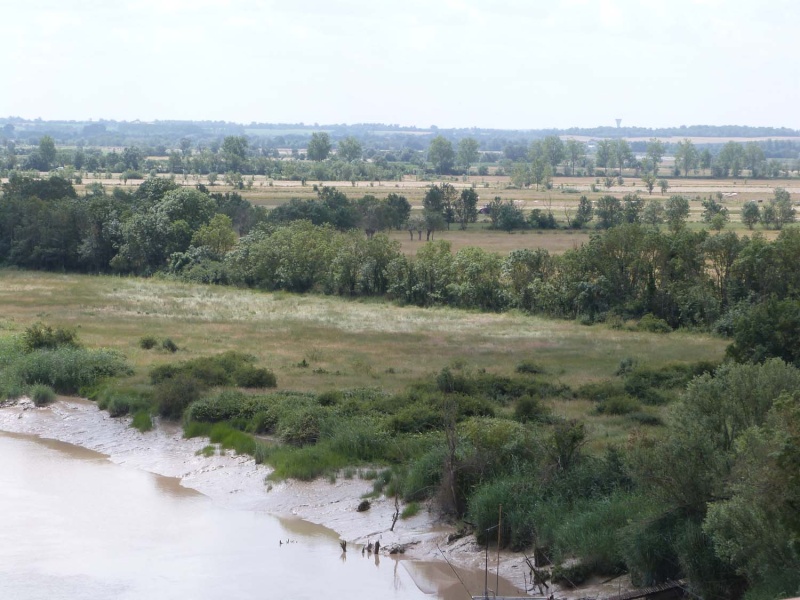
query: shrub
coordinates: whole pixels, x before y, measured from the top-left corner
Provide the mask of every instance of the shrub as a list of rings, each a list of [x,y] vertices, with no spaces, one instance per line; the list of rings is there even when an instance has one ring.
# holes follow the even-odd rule
[[[276,378],[271,371],[254,367],[255,357],[234,351],[230,351],[218,355],[201,357],[176,364],[159,365],[150,371],[151,381],[155,384],[182,374],[193,377],[208,387],[235,385],[239,387],[276,387]]]
[[[596,412],[600,414],[615,415],[625,415],[638,410],[640,408],[640,404],[638,400],[626,395],[622,395],[609,398],[599,403],[596,408]]]
[[[153,424],[151,416],[148,410],[139,410],[134,414],[131,426],[143,433],[153,429]]]
[[[653,333],[669,333],[672,331],[672,327],[664,320],[656,317],[649,313],[643,316],[638,322],[637,329],[641,331],[645,331]]]
[[[161,345],[164,350],[171,353],[176,353],[179,349],[176,343],[170,338],[166,338],[162,341]]]
[[[297,448],[283,447],[279,446],[266,449],[265,459],[276,469],[269,475],[269,480],[279,480],[287,478],[292,478],[307,481],[315,479],[327,473],[335,472],[345,467],[347,461],[324,444]]]
[[[36,406],[39,407],[45,406],[55,401],[56,395],[52,388],[46,385],[36,384],[31,387],[29,393],[31,398]]]
[[[333,406],[341,403],[343,399],[343,395],[340,391],[334,390],[331,390],[320,393],[317,397],[317,403],[323,406]]]
[[[623,394],[623,386],[618,382],[608,380],[598,381],[582,385],[577,391],[577,396],[596,402],[601,402]]]
[[[316,407],[305,407],[289,412],[283,415],[278,424],[278,432],[283,442],[291,445],[300,446],[315,444],[320,438],[322,415],[321,409]]]
[[[93,386],[102,379],[132,373],[131,369],[120,355],[115,352],[106,350],[91,350],[64,346],[51,350],[38,350],[20,357],[13,366],[14,376],[23,384],[47,384],[60,394],[75,394],[82,388]]]
[[[445,445],[441,444],[435,446],[411,463],[410,467],[403,481],[402,496],[404,501],[408,502],[421,500],[431,497],[440,485],[446,453]]]
[[[524,423],[529,422],[543,422],[549,415],[549,409],[537,398],[530,396],[524,396],[518,400],[514,410],[514,417],[516,420]]]
[[[148,350],[155,348],[159,344],[156,338],[152,336],[145,336],[139,339],[139,347],[143,349]]]
[[[264,368],[257,368],[247,365],[236,370],[233,375],[234,382],[238,387],[247,388],[273,388],[277,386],[277,382],[276,377],[272,371]]]
[[[160,415],[170,419],[179,419],[186,408],[193,402],[199,399],[203,389],[202,384],[196,379],[187,375],[181,374],[171,378],[167,379],[155,385],[154,392],[154,400]]]
[[[23,347],[26,352],[30,352],[42,349],[55,349],[61,347],[68,347],[75,348],[79,347],[76,330],[67,328],[58,328],[54,329],[50,326],[38,322],[26,328],[22,336]]]
[[[532,360],[526,359],[517,364],[516,369],[515,369],[517,373],[526,374],[542,374],[546,371],[544,369]]]
[[[641,411],[635,411],[628,414],[627,417],[630,420],[645,426],[659,426],[663,425],[663,421],[660,416]]]
[[[412,517],[416,515],[420,512],[420,505],[416,502],[409,502],[403,509],[400,515],[400,519],[407,519]]]

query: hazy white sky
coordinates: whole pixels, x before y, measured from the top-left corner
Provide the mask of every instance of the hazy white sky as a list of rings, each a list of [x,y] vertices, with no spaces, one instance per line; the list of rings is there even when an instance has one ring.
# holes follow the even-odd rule
[[[734,124],[800,127],[800,2],[793,0],[26,0],[0,0],[0,115],[50,119],[204,119],[234,121],[329,123],[382,122],[416,126],[526,128],[612,125],[618,116],[628,125]]]

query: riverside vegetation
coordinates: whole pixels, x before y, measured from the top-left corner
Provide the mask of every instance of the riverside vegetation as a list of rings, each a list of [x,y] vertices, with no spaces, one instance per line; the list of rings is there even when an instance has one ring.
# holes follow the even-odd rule
[[[182,347],[123,322],[137,352],[134,370],[118,350],[88,350],[70,328],[35,324],[3,340],[0,352],[3,392],[10,398],[44,385],[60,394],[82,393],[115,415],[133,414],[136,425],[146,430],[153,414],[184,420],[186,435],[208,435],[212,441],[272,464],[275,477],[313,478],[350,466],[379,465],[374,492],[395,495],[410,503],[431,500],[447,513],[472,524],[480,541],[503,503],[505,545],[531,549],[553,563],[553,579],[577,584],[594,572],[610,576],[627,571],[639,585],[685,576],[700,596],[767,598],[799,591],[800,413],[796,392],[800,378],[796,365],[800,319],[796,265],[799,236],[791,226],[773,241],[675,228],[667,232],[637,222],[613,224],[585,246],[554,257],[543,251],[519,251],[504,257],[473,248],[452,254],[444,242],[426,244],[413,259],[403,256],[387,238],[306,221],[274,222],[234,199],[153,180],[131,195],[79,197],[60,181],[23,180],[8,185],[3,198],[4,261],[25,267],[154,274],[195,282],[231,283],[274,291],[319,292],[351,298],[387,298],[402,304],[486,311],[501,324],[506,310],[515,324],[536,322],[528,313],[576,319],[603,343],[634,348],[644,335],[659,347],[647,362],[633,350],[602,371],[580,356],[581,344],[573,339],[578,359],[563,361],[556,348],[529,349],[512,363],[475,365],[459,357],[390,389],[363,386],[372,376],[366,369],[358,386],[334,385],[336,375],[314,365],[316,355],[297,361],[292,369],[325,378],[325,389],[267,391],[289,367],[261,367],[257,356],[236,349],[184,358]],[[678,327],[732,336],[725,364],[712,338],[700,352],[690,347],[701,334],[669,333]],[[343,194],[321,190],[317,207],[346,215],[354,207]],[[79,309],[67,310],[68,321],[84,310],[109,310],[82,297]],[[597,436],[595,423],[614,423],[621,435]],[[169,312],[169,297],[152,304],[161,319]],[[243,219],[241,241],[232,236],[234,217]],[[452,311],[454,323],[482,313]],[[196,325],[210,317],[198,312],[183,318]],[[477,343],[472,356],[499,351]],[[27,280],[20,293],[36,293],[36,280]],[[40,311],[56,310],[56,302],[43,298]],[[7,271],[5,281],[20,281],[20,275]],[[664,360],[678,348],[683,360]],[[80,323],[92,332],[89,314]],[[136,302],[119,292],[118,302]],[[39,387],[36,397],[53,396]],[[276,335],[292,337],[292,327]],[[265,434],[282,443],[266,443]]]

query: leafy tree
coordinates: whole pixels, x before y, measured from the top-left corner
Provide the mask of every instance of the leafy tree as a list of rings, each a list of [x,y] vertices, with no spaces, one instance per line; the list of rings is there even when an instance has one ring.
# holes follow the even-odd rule
[[[641,217],[644,207],[644,203],[641,197],[636,194],[628,194],[624,196],[622,204],[622,221],[626,223],[638,223],[641,221]]]
[[[233,248],[236,242],[236,236],[231,218],[223,214],[216,214],[207,224],[203,225],[193,234],[191,243],[195,246],[208,248],[216,255],[221,256]]]
[[[144,159],[144,154],[137,146],[125,147],[122,156],[122,160],[126,170],[137,171],[140,169],[140,165]]]
[[[690,139],[686,138],[676,144],[675,157],[676,166],[679,170],[683,170],[685,176],[689,176],[689,171],[696,168],[699,162],[700,157],[694,144]]]
[[[458,146],[457,160],[459,164],[463,166],[466,172],[469,172],[471,164],[478,160],[478,153],[479,143],[474,138],[469,137],[460,139]]]
[[[352,136],[349,136],[338,142],[337,151],[337,156],[347,162],[353,162],[361,159],[363,152],[362,146],[358,139]]]
[[[444,221],[449,229],[449,224],[453,222],[455,217],[454,213],[456,200],[458,197],[458,193],[454,186],[448,183],[433,184],[428,190],[423,200],[423,207],[426,211],[434,213],[437,212],[442,215]]]
[[[764,152],[761,146],[757,142],[752,142],[745,145],[744,149],[745,163],[750,172],[750,177],[759,177],[762,173],[766,160]]]
[[[792,205],[791,198],[791,194],[783,188],[777,187],[774,191],[774,195],[768,206],[769,210],[769,222],[776,229],[781,229],[784,225],[795,222],[796,212]]]
[[[658,180],[658,184],[661,192],[663,194],[665,194],[669,188],[669,183],[667,179],[663,178]]]
[[[307,147],[307,156],[309,160],[316,161],[322,161],[326,159],[330,153],[331,149],[331,143],[329,135],[325,132],[313,132]]]
[[[591,202],[585,195],[581,195],[579,201],[575,216],[573,220],[573,226],[578,229],[582,228],[593,219],[594,215],[593,207]]]
[[[666,221],[671,232],[676,233],[684,228],[689,216],[690,209],[689,202],[685,197],[678,195],[672,195],[665,203],[665,208],[664,206]]]
[[[654,188],[656,183],[656,176],[652,173],[647,173],[641,177],[642,181],[645,185],[646,189],[648,190],[648,194],[652,194]]]
[[[365,231],[367,238],[372,238],[378,232],[390,227],[392,215],[388,205],[385,201],[378,200],[375,196],[370,195],[366,195],[357,201],[356,205],[361,218],[361,227]]]
[[[226,166],[226,170],[230,172],[240,173],[245,165],[247,157],[248,142],[246,136],[226,136],[223,141],[222,147],[222,151]]]
[[[402,229],[408,219],[411,211],[411,205],[405,197],[391,192],[386,199],[386,203],[390,213],[389,218],[390,226],[396,229]]]
[[[565,154],[564,144],[560,137],[555,135],[547,136],[542,140],[542,149],[547,162],[555,173],[558,165],[564,160]]]
[[[508,200],[500,205],[496,212],[496,220],[497,228],[509,233],[516,229],[524,229],[526,226],[526,220],[523,212],[512,200]]]
[[[718,215],[728,216],[728,209],[718,202],[712,197],[708,197],[701,202],[703,209],[703,221],[710,224],[714,222],[714,218]]]
[[[465,230],[468,223],[474,223],[477,219],[477,205],[479,197],[475,189],[470,187],[463,189],[455,203],[454,210],[454,215],[455,221],[459,223],[460,229]]]
[[[439,134],[431,142],[428,151],[428,161],[432,164],[435,171],[441,174],[449,173],[453,167],[455,159],[455,153],[451,142]]]
[[[735,319],[733,329],[733,343],[727,348],[727,354],[738,362],[762,362],[771,358],[777,358],[797,366],[800,365],[800,302],[793,299],[780,300],[771,298],[752,307]]]
[[[604,139],[599,141],[598,141],[596,149],[596,163],[598,167],[606,168],[612,164],[612,158],[614,155],[614,146],[611,140]]]
[[[42,163],[46,167],[41,170],[50,170],[55,163],[57,154],[55,143],[52,137],[47,134],[40,139],[38,148]]]
[[[741,221],[746,225],[748,229],[752,230],[754,226],[760,220],[760,211],[757,202],[753,201],[749,201],[742,204],[741,215]]]
[[[745,161],[745,154],[744,149],[741,144],[731,141],[724,145],[717,158],[716,164],[722,176],[728,176],[729,174],[735,177],[739,177]]]
[[[660,164],[666,151],[666,148],[663,142],[656,138],[651,138],[648,143],[646,149],[646,153],[652,174],[657,177]]]
[[[574,139],[568,139],[565,144],[565,154],[570,164],[570,174],[574,176],[575,172],[575,167],[578,162],[585,158],[586,148],[584,143]]]
[[[631,148],[627,141],[621,138],[613,141],[611,145],[610,153],[614,160],[614,162],[621,173],[626,163],[632,159],[633,155]]]
[[[702,169],[710,169],[712,165],[712,156],[709,150],[706,147],[700,154],[699,160],[699,164]]]
[[[597,222],[597,227],[601,229],[608,229],[622,223],[623,217],[622,205],[619,199],[610,195],[605,195],[598,200],[594,211]]]
[[[523,188],[528,187],[532,182],[532,175],[531,168],[525,164],[519,164],[515,165],[511,175],[511,181],[516,187]]]
[[[656,226],[664,222],[664,207],[662,201],[656,198],[653,198],[648,201],[644,207],[641,217],[642,222],[649,225]]]
[[[492,311],[502,310],[508,303],[501,284],[502,268],[502,258],[496,253],[491,253],[476,247],[470,247],[459,250],[452,261],[452,282],[448,289],[448,294],[457,306],[468,308],[478,307],[483,310]]]

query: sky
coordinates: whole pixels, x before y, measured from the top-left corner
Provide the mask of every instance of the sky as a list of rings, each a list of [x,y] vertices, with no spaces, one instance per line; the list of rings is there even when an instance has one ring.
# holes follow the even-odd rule
[[[800,127],[800,3],[793,0],[107,0],[0,0],[0,116],[49,119],[189,120],[321,124],[378,122],[408,126],[473,127],[516,129],[612,126],[619,117],[624,125],[650,127],[702,124]]]

